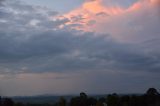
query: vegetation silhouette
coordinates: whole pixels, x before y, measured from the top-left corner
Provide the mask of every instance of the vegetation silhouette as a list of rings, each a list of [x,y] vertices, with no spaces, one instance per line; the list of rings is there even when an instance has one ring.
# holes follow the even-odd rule
[[[60,97],[58,101],[55,103],[50,104],[48,103],[32,104],[34,103],[18,103],[14,102],[11,98],[1,98],[0,96],[0,106],[160,106],[160,95],[158,91],[154,88],[149,88],[146,92],[145,94],[139,95],[119,95],[115,93],[107,95],[103,97],[98,98],[94,96],[92,97],[88,96],[86,93],[82,92],[81,92],[79,96],[73,97],[69,100],[68,100],[64,97]]]

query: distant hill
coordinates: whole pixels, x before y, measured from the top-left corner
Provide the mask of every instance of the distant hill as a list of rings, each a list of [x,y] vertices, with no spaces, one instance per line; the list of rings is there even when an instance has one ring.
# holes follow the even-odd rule
[[[16,97],[12,97],[13,101],[16,102],[20,102],[25,104],[28,103],[34,103],[35,104],[40,103],[41,104],[46,103],[53,104],[57,102],[59,100],[60,96],[24,96],[22,97],[18,96]],[[65,99],[69,101],[73,96],[63,96]]]
[[[55,95],[41,95],[39,96],[20,96],[12,97],[13,101],[17,103],[18,102],[20,102],[26,104],[26,103],[41,104],[46,103],[53,104],[57,102],[61,96]],[[89,97],[93,97],[97,99],[103,97],[107,97],[107,94],[98,94],[100,95],[96,94],[94,95],[88,95]],[[63,97],[68,101],[70,101],[71,98],[78,96],[79,95],[64,95]],[[133,95],[131,94],[119,94],[122,95]],[[142,95],[140,94],[133,94],[136,95]]]

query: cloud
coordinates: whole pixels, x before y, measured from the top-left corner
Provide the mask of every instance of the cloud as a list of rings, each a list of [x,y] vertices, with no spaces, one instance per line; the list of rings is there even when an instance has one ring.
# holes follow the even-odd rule
[[[0,2],[3,2],[5,0],[0,0]]]
[[[105,7],[100,0],[85,2],[81,7],[74,10],[67,14],[59,15],[57,11],[52,11],[46,8],[32,6],[16,1],[11,1],[7,0],[0,10],[0,77],[3,91],[7,91],[6,95],[16,95],[18,94],[23,95],[28,94],[29,90],[34,91],[30,93],[36,94],[43,92],[51,92],[54,90],[57,92],[64,92],[62,93],[71,92],[77,90],[80,92],[81,90],[88,91],[91,93],[101,91],[103,94],[107,89],[108,84],[109,86],[108,90],[112,92],[112,89],[119,88],[121,92],[126,87],[128,91],[132,91],[131,85],[127,80],[132,80],[133,85],[138,86],[143,83],[145,83],[141,90],[145,87],[151,86],[153,83],[158,86],[156,81],[159,80],[160,59],[159,38],[159,15],[157,9],[159,8],[157,1],[139,1],[127,8],[117,7]],[[13,88],[17,92],[7,92]],[[17,86],[22,90],[20,93],[16,89]],[[118,87],[122,83],[125,87]],[[23,88],[27,92],[24,94]],[[37,85],[35,86],[28,87],[31,85]],[[152,76],[156,76],[155,80]],[[44,82],[44,86],[40,85]],[[105,89],[97,89],[101,87]],[[142,82],[137,82],[142,79]],[[58,83],[57,87],[54,86]],[[25,87],[19,87],[24,85]],[[36,91],[39,87],[40,89]]]
[[[99,22],[99,21],[110,18],[109,16],[116,15],[121,13],[125,10],[119,6],[105,6],[103,2],[103,0],[95,0],[93,1],[85,2],[78,8],[64,15],[65,17],[69,18],[71,22],[67,23],[67,24],[71,25],[74,24],[78,24],[80,25],[76,27],[74,26],[73,25],[73,29],[80,30],[89,31],[93,31],[93,32],[97,31],[95,27],[96,27]],[[79,16],[83,17],[82,18],[76,21],[72,21],[73,17],[77,17]],[[95,24],[88,24],[91,20],[95,21]]]
[[[6,0],[0,0],[0,7],[3,6],[3,2]]]
[[[110,34],[114,38],[123,42],[141,42],[149,39],[153,39],[153,38],[158,36],[159,34],[159,30],[157,29],[159,26],[159,16],[160,18],[159,9],[159,4],[160,4],[158,0],[140,0],[134,3],[128,7],[126,8],[121,7],[123,6],[118,5],[114,6],[110,5],[107,5],[107,6],[103,4],[104,0],[99,0],[97,1],[89,2],[85,2],[82,6],[76,9],[65,15],[65,16],[71,20],[70,25],[73,24],[79,24],[80,26],[81,27],[77,26],[78,27],[73,26],[74,30],[75,29],[86,31],[89,31],[99,33],[106,33]],[[73,21],[71,17],[75,17],[79,16],[84,17],[76,21],[77,22]],[[94,24],[88,24],[91,20],[94,21]],[[150,36],[153,35],[155,36]]]
[[[53,14],[49,15],[52,11],[44,10],[40,7],[34,7],[20,3],[18,4],[14,2],[9,2],[3,9],[0,23],[1,27],[0,46],[0,52],[1,73],[20,73],[24,72],[28,73],[51,72],[79,71],[94,70],[121,70],[128,71],[126,70],[139,71],[158,71],[159,67],[159,55],[154,53],[159,53],[159,51],[151,49],[154,44],[150,44],[150,47],[146,47],[146,44],[142,42],[139,47],[135,44],[128,42],[119,42],[112,35],[106,34],[99,34],[88,32],[80,33],[75,30],[68,30],[71,28],[65,23],[74,22],[66,18],[52,20],[57,17],[57,12],[52,12]],[[79,15],[80,16],[71,18],[76,21],[79,20],[83,20],[83,16]],[[93,20],[93,22],[90,21],[90,24],[96,24]],[[11,9],[10,10],[6,9],[8,5]],[[63,28],[59,27],[63,24]],[[150,29],[151,34],[153,29]],[[98,1],[92,1],[97,3]],[[100,12],[98,16],[102,14]],[[140,24],[136,22],[135,24]],[[151,26],[146,26],[151,28]],[[32,11],[32,14],[29,12]],[[41,13],[38,11],[42,11]],[[146,25],[146,23],[143,24]],[[129,34],[132,35],[132,33]]]

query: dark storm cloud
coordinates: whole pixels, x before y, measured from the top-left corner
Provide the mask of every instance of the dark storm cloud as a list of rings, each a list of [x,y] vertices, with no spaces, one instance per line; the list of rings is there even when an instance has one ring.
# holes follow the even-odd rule
[[[152,50],[152,52],[147,52],[156,45],[152,44],[149,46],[141,46],[147,44],[143,43],[139,46],[138,44],[134,44],[124,43],[118,42],[110,37],[110,35],[97,35],[93,33],[80,33],[74,30],[68,30],[68,26],[64,24],[70,20],[66,19],[52,20],[49,18],[57,15],[57,12],[51,12],[50,10],[39,7],[34,7],[23,4],[16,2],[10,2],[8,1],[5,5],[0,11],[1,16],[0,17],[0,61],[1,73],[30,73],[53,72],[65,72],[72,71],[101,70],[105,71],[109,70],[122,71],[141,71],[158,72],[160,68],[160,57],[157,53],[160,52],[156,50]],[[64,28],[60,28],[60,26],[64,26]]]

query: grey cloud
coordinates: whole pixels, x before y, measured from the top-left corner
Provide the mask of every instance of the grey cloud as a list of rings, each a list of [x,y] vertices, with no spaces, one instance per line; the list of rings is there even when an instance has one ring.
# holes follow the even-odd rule
[[[76,37],[70,33],[67,34],[65,33],[53,35],[54,33],[50,33],[51,35],[47,35],[46,33],[42,36],[38,35],[38,36],[31,38],[30,38],[26,44],[28,45],[23,44],[12,52],[10,52],[9,56],[11,56],[8,61],[10,61],[10,58],[20,59],[20,62],[17,62],[13,61],[12,65],[10,64],[11,65],[7,68],[14,69],[14,71],[21,71],[34,73],[41,72],[62,72],[75,71],[98,70],[103,70],[136,71],[146,71],[150,72],[154,71],[157,72],[160,67],[159,65],[160,61],[156,59],[155,59],[151,56],[145,55],[145,54],[141,48],[134,47],[133,45],[121,44],[114,41],[108,41],[98,37],[95,38],[91,35],[85,35],[80,37]],[[5,52],[3,56],[4,57],[8,57]],[[25,71],[22,67],[26,67]],[[18,68],[16,65],[17,63],[19,66]],[[23,58],[20,58],[22,54]]]
[[[3,1],[5,0],[0,0],[0,5]]]
[[[95,15],[97,16],[110,16],[104,12],[100,12]]]
[[[45,15],[51,13],[49,10],[43,10],[44,12],[40,13],[42,10],[41,8],[29,6],[20,3],[16,4],[13,2],[8,4],[0,10],[3,15],[0,18],[0,26],[4,26],[0,28],[0,61],[1,73],[32,73],[55,72],[81,71],[92,70],[92,71],[99,70],[106,70],[129,71],[138,71],[157,72],[160,68],[160,62],[159,60],[160,56],[158,55],[156,50],[152,50],[152,52],[148,52],[155,44],[151,44],[149,48],[144,42],[140,45],[136,44],[122,43],[112,39],[110,35],[97,35],[93,33],[84,33],[82,34],[75,30],[68,30],[70,26],[65,26],[65,23],[69,21],[68,19],[58,20],[53,20],[55,21],[49,19],[50,15]],[[59,25],[64,25],[64,29],[59,29]],[[11,11],[7,10],[7,6],[13,10]],[[54,15],[56,16],[56,11]],[[79,35],[78,37],[77,32]]]

